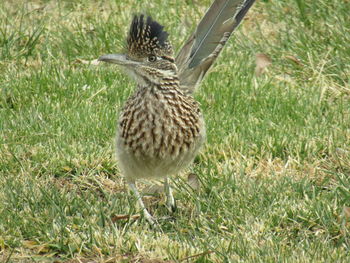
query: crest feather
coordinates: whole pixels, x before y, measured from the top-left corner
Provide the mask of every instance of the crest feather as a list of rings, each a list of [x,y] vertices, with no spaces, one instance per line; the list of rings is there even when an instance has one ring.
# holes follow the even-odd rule
[[[165,53],[172,52],[171,46],[168,41],[168,33],[162,29],[165,27],[161,25],[156,21],[149,16],[146,18],[144,14],[139,15],[135,15],[133,19],[130,27],[129,34],[127,40],[128,49],[130,53],[142,55],[150,54]]]

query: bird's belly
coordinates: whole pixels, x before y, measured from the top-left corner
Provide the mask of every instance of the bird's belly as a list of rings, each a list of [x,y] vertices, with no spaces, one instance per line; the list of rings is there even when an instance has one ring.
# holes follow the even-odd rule
[[[119,119],[119,126],[117,138],[117,155],[120,167],[126,178],[152,178],[163,177],[177,173],[183,168],[192,162],[204,140],[205,136],[205,128],[203,118],[197,104],[188,97],[181,99],[175,92],[167,96],[160,92],[153,91],[150,87],[149,89],[142,90],[143,93],[131,98],[127,103]]]
[[[156,136],[153,129],[140,131],[138,132],[142,135],[138,135],[132,137],[127,140],[118,133],[117,140],[117,158],[122,172],[127,179],[150,178],[159,178],[169,176],[177,173],[191,163],[197,154],[205,139],[205,130],[203,125],[195,136],[190,136],[190,130],[188,133],[184,130],[179,130],[177,126],[172,128],[168,126],[168,131],[162,130]]]
[[[136,155],[122,147],[117,147],[117,156],[121,170],[126,178],[134,179],[143,178],[160,178],[172,175],[177,173],[186,167],[191,163],[198,152],[199,148],[199,144],[196,149],[190,150],[174,158],[170,156],[165,156],[161,157],[157,156],[148,156],[146,155],[142,156]]]

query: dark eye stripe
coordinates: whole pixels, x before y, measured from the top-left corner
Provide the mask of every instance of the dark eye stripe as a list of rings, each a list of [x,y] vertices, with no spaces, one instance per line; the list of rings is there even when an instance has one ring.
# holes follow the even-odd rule
[[[161,56],[161,58],[169,61],[173,63],[175,62],[174,58],[173,58],[169,56]]]

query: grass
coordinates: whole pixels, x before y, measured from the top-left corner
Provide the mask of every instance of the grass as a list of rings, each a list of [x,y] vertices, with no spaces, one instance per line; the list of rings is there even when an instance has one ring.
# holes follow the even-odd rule
[[[350,202],[350,114],[349,59],[350,25],[348,17],[349,2],[330,0],[313,1],[285,0],[257,1],[195,96],[202,106],[206,119],[208,136],[206,145],[190,170],[198,175],[201,183],[200,191],[191,189],[183,176],[173,180],[178,207],[175,221],[163,221],[161,233],[151,230],[143,220],[115,220],[115,215],[139,214],[134,198],[128,194],[114,156],[114,140],[118,112],[135,85],[115,67],[86,65],[77,61],[96,59],[100,54],[121,51],[132,13],[145,10],[164,24],[176,49],[184,42],[211,1],[188,1],[170,0],[165,7],[164,1],[155,0],[145,6],[142,1],[37,1],[7,1],[0,6],[0,207],[0,260],[4,262],[349,262],[349,210]],[[254,75],[256,53],[268,54],[273,60],[266,73],[258,77]],[[147,198],[148,206],[157,217],[167,216],[163,195]]]

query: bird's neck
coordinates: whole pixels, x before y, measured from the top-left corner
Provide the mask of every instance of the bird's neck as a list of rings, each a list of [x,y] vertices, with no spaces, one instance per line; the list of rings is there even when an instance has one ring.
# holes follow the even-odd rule
[[[180,89],[179,79],[178,79],[177,75],[173,75],[175,76],[167,76],[160,79],[159,83],[158,83],[155,85],[161,88],[168,89]]]
[[[162,76],[152,80],[146,79],[144,79],[140,82],[138,82],[138,87],[142,89],[149,88],[154,88],[160,91],[166,91],[173,90],[182,93],[177,75],[171,75],[173,76],[166,75],[168,76]]]

